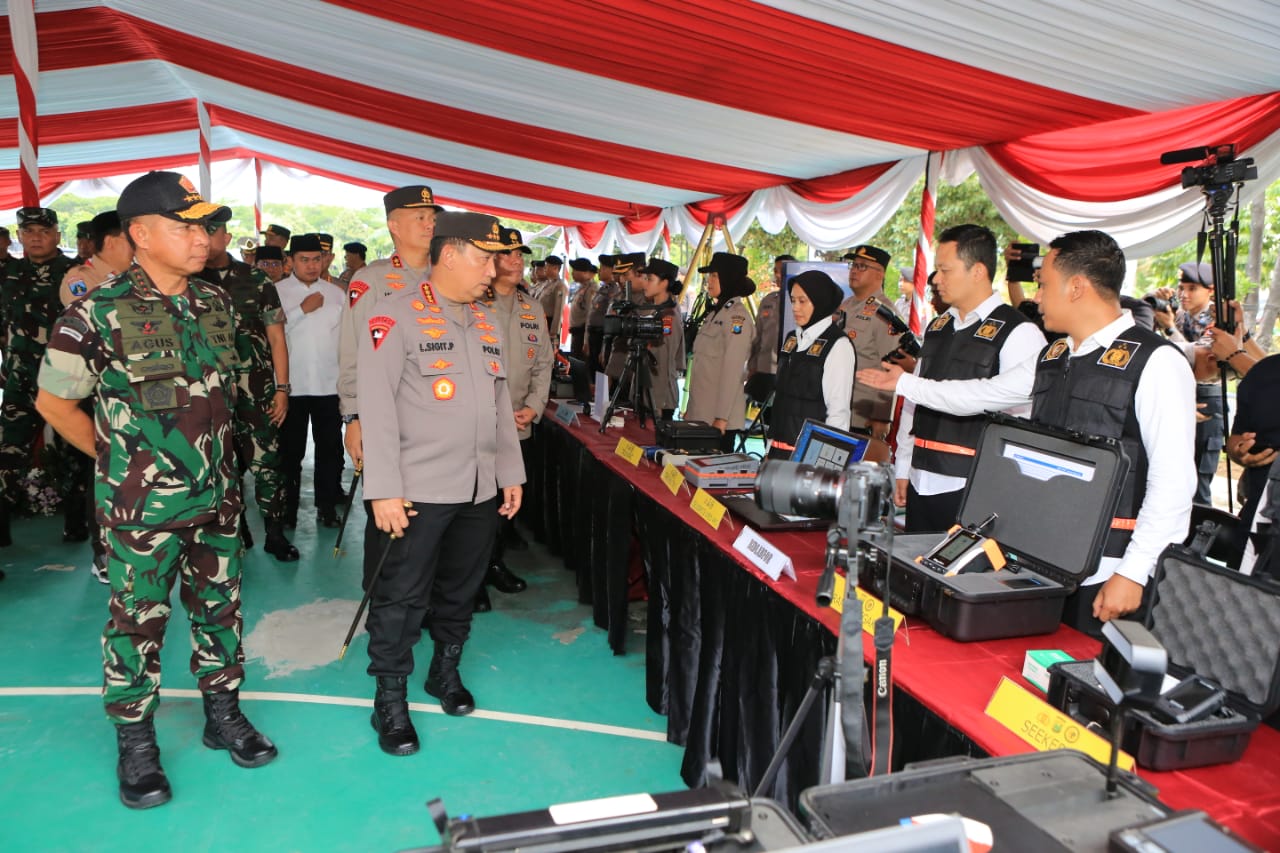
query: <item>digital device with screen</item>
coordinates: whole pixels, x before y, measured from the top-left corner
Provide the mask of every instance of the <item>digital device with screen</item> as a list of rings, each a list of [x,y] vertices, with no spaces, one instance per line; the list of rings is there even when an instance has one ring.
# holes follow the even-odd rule
[[[869,437],[854,434],[808,418],[803,425],[795,443],[790,461],[827,469],[843,470],[851,464],[861,461],[870,443]]]
[[[1222,707],[1226,700],[1226,693],[1224,689],[1211,681],[1197,675],[1190,675],[1161,696],[1152,708],[1154,714],[1172,723],[1187,723],[1206,718]]]
[[[917,562],[934,571],[949,577],[963,573],[992,570],[997,571],[1005,567],[1006,563],[1003,552],[997,542],[981,532],[991,520],[975,527],[954,526],[948,536],[930,551],[917,558]]]

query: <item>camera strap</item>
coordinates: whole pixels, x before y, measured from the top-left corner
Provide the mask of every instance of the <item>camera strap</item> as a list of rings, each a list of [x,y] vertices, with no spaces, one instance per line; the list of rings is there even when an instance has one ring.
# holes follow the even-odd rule
[[[872,728],[872,776],[888,774],[891,770],[893,727],[892,702],[893,698],[892,653],[894,638],[894,623],[892,618],[887,616],[876,619],[874,636],[875,656]]]

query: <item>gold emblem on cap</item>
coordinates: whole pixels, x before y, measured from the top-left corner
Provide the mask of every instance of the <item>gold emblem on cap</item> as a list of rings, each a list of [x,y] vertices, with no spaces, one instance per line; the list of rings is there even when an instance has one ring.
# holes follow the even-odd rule
[[[424,202],[428,203],[432,203],[432,194],[430,189],[424,187],[421,191],[421,197]]]

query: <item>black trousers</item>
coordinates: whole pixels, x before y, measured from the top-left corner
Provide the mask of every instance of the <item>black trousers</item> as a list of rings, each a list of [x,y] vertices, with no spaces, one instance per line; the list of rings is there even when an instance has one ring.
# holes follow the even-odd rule
[[[541,487],[539,480],[540,474],[537,447],[539,425],[533,424],[534,434],[519,441],[527,480],[523,485],[521,507],[515,519],[520,519],[538,539],[543,539],[542,509],[540,501]],[[499,517],[497,530],[492,551],[492,562],[502,561],[505,554],[505,538],[514,527],[516,520]]]
[[[1197,468],[1197,487],[1194,499],[1196,503],[1212,505],[1211,485],[1217,471],[1225,438],[1222,399],[1220,385],[1196,384],[1196,401],[1200,414],[1209,416],[1209,420],[1197,423],[1194,450],[1195,463]]]
[[[604,361],[603,345],[604,337],[603,327],[593,327],[587,326],[587,341],[590,348],[590,356],[587,360],[592,381],[596,372],[603,369]]]
[[[485,575],[499,521],[497,497],[477,504],[412,504],[418,515],[412,516],[405,536],[393,541],[387,551],[388,535],[377,530],[371,510],[366,528],[364,566],[367,585],[384,551],[388,554],[371,597],[367,620],[369,665],[367,673],[374,676],[408,676],[414,671],[413,648],[420,638],[424,617],[431,608],[430,635],[436,642],[464,644],[469,637],[474,601]]]
[[[570,338],[570,345],[569,354],[577,358],[582,358],[582,347],[586,339],[586,326],[572,326],[569,328]]]
[[[920,495],[913,486],[908,485],[905,522],[905,533],[945,532],[957,523],[962,501],[963,489],[934,495]]]
[[[345,501],[340,479],[343,466],[342,432],[338,398],[337,394],[330,396],[290,396],[287,416],[281,428],[280,437],[284,471],[286,514],[297,515],[302,475],[302,464],[306,451],[308,423],[314,445],[314,472],[315,504],[318,509],[335,509]]]

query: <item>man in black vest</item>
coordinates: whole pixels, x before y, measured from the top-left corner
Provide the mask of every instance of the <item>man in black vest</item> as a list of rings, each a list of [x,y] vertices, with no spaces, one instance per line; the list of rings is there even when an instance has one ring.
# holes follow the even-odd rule
[[[1113,239],[1099,230],[1066,234],[1053,241],[1040,273],[1039,304],[1047,329],[1067,335],[1044,348],[1037,359],[989,380],[935,384],[903,376],[899,390],[924,406],[943,406],[960,415],[1004,409],[1031,401],[1033,421],[1121,440],[1131,465],[1098,569],[1067,602],[1063,622],[1094,634],[1101,628],[1099,623],[1128,614],[1140,606],[1144,587],[1164,546],[1185,539],[1196,480],[1190,453],[1194,444],[1194,378],[1183,355],[1156,333],[1136,325],[1131,314],[1120,307],[1119,292],[1125,273],[1124,255]],[[1045,520],[1052,524],[1052,507],[1046,507]],[[880,377],[893,376],[892,371],[876,371]]]
[[[997,256],[995,236],[985,227],[969,224],[949,228],[940,235],[936,258],[936,287],[950,307],[929,325],[915,374],[922,379],[937,380],[987,379],[1006,373],[1031,360],[1045,345],[1044,335],[1019,312],[1002,302],[992,289]],[[955,523],[975,452],[986,419],[980,415],[959,416],[944,407],[919,406],[907,389],[898,388],[905,400],[898,429],[896,501],[906,508],[907,532],[944,531]],[[875,370],[866,378],[862,372],[858,380],[876,382]],[[1012,410],[1011,414],[1026,414],[1026,406]],[[896,381],[901,372],[887,374]]]

